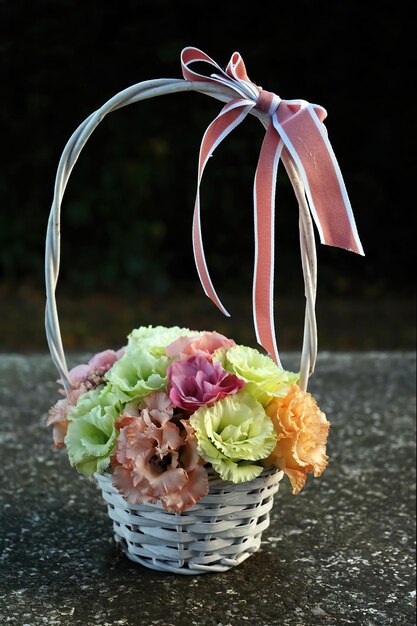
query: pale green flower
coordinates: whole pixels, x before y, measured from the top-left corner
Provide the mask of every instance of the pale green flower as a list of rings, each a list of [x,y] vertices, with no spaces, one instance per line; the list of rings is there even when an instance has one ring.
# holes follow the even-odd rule
[[[204,406],[199,409],[190,417],[190,421],[196,432],[199,453],[206,462],[210,463],[223,479],[236,483],[251,480],[259,475],[263,468],[252,462],[265,459],[276,446],[276,435],[272,421],[258,401],[244,391],[240,391],[217,402],[211,407]]]
[[[75,466],[81,473],[89,476],[98,471],[103,471],[108,467],[116,442],[118,435],[115,423],[122,410],[122,404],[117,401],[109,386],[88,392],[80,398],[80,402],[70,411],[68,428],[65,443],[71,465]]]
[[[110,385],[101,385],[81,395],[78,399],[76,405],[71,407],[69,413],[68,418],[71,420],[75,420],[80,416],[84,415],[97,406],[106,407],[115,405],[120,401],[113,391]]]
[[[128,343],[125,350],[125,354],[114,364],[105,377],[110,381],[114,392],[122,402],[128,402],[134,399],[140,401],[154,391],[167,391],[167,369],[169,362],[166,352],[166,347],[181,336],[194,336],[198,333],[185,328],[173,327],[169,328],[161,326],[154,327],[150,326],[144,326],[132,331],[128,338]]]
[[[154,391],[166,391],[168,382],[167,375],[168,358],[165,356],[156,357],[145,350],[131,350],[129,353],[127,350],[123,357],[117,361],[109,371],[106,376],[112,386],[113,390],[121,402],[128,402],[134,399],[138,402]]]
[[[273,397],[285,397],[288,393],[293,383],[297,382],[299,378],[299,374],[280,369],[269,356],[264,355],[255,349],[241,345],[236,345],[227,350],[221,349],[215,353],[214,359],[220,361],[226,370],[237,375],[246,382],[245,390],[254,397],[265,407]]]
[[[153,356],[158,358],[165,355],[166,347],[181,336],[196,336],[202,333],[189,330],[188,328],[170,327],[159,326],[155,327],[150,326],[146,327],[143,326],[132,331],[128,338],[128,344],[126,350],[127,353],[135,353],[138,351],[144,351],[148,352]]]

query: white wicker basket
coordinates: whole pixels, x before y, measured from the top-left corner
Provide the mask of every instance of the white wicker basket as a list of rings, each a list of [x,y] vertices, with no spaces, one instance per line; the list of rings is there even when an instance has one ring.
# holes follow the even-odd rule
[[[181,574],[193,575],[211,572],[223,572],[241,563],[260,548],[262,532],[270,525],[269,513],[273,505],[273,499],[284,472],[273,469],[263,470],[259,477],[247,483],[235,484],[221,480],[211,472],[209,494],[182,514],[168,513],[161,504],[130,505],[113,486],[110,474],[94,474],[101,491],[103,498],[107,503],[109,516],[113,521],[115,538],[129,559],[152,569]]]

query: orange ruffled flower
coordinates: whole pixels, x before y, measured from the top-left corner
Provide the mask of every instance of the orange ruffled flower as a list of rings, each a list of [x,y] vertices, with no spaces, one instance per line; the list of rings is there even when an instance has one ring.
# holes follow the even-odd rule
[[[262,462],[264,466],[273,465],[282,470],[288,477],[293,488],[293,495],[299,493],[304,486],[309,472],[313,472],[315,477],[320,477],[327,465],[326,445],[330,424],[318,406],[316,401],[311,394],[303,391],[294,383],[287,396],[283,398],[275,398],[267,405],[266,412],[271,418],[278,436],[278,440],[275,448],[268,458]]]

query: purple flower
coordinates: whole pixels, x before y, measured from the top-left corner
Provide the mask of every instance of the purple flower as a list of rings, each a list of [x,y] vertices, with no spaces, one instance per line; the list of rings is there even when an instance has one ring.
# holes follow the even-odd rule
[[[185,360],[173,362],[168,369],[168,377],[170,389],[169,394],[172,403],[188,413],[192,413],[202,406],[210,406],[229,395],[237,392],[245,385],[244,381],[224,370],[219,362],[211,362],[205,357],[193,356]]]

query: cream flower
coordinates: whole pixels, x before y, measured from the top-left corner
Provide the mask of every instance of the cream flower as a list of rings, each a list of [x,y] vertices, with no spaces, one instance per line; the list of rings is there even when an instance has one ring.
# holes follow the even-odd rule
[[[165,391],[167,387],[167,374],[168,358],[165,356],[157,357],[146,351],[137,351],[127,350],[122,358],[114,364],[111,370],[106,375],[111,384],[114,391],[122,402],[128,402],[132,400],[140,401],[153,392],[158,391]]]
[[[268,456],[275,447],[276,437],[271,419],[266,414],[264,409],[260,403],[244,391],[240,391],[221,400],[210,407],[201,406],[190,418],[190,423],[195,430],[198,444],[198,452],[206,462],[210,463],[223,479],[237,483],[251,480],[261,474],[262,468],[257,462]]]
[[[180,337],[186,337],[195,336],[197,333],[186,328],[157,326],[156,327],[150,326],[147,327],[143,326],[133,330],[128,337],[128,344],[125,352],[132,354],[141,351],[145,351],[158,358],[162,356],[166,356],[166,347]]]
[[[236,345],[226,350],[222,349],[215,352],[214,356],[214,360],[220,360],[224,368],[228,371],[235,374],[246,382],[245,390],[254,397],[264,406],[268,404],[272,398],[286,396],[292,384],[298,381],[299,375],[295,373],[290,372],[280,369],[269,356],[261,354],[258,350],[241,345]]]
[[[174,327],[170,328],[159,326],[155,327],[150,326],[134,329],[128,337],[128,343],[123,355],[108,372],[106,376],[121,401],[126,402],[133,400],[139,402],[152,393],[158,391],[164,392],[167,388],[167,369],[169,360],[166,354],[166,347],[180,336],[186,336],[196,334],[185,328]]]
[[[316,401],[311,394],[303,391],[295,384],[294,384],[285,398],[277,398],[272,400],[266,409],[267,414],[272,418],[278,438],[275,448],[268,458],[262,464],[266,466],[274,465],[287,475],[293,488],[293,494],[299,493],[304,486],[307,478],[307,473],[312,472],[315,477],[320,477],[327,465],[326,445],[330,424],[318,406]]]

